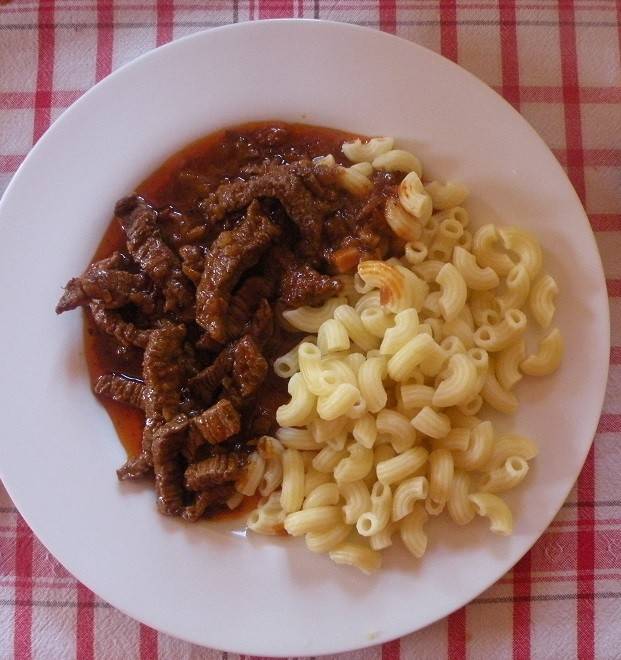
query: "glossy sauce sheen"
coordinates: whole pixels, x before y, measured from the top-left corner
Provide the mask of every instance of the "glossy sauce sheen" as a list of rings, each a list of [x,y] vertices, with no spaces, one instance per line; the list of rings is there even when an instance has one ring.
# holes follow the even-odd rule
[[[157,206],[172,205],[184,211],[196,197],[189,198],[186,187],[179,183],[179,173],[187,169],[202,175],[208,184],[219,184],[225,177],[235,177],[241,166],[235,151],[225,149],[227,131],[243,136],[263,128],[279,126],[278,122],[262,122],[248,124],[217,132],[191,144],[171,157],[135,190]],[[128,349],[125,353],[119,354],[114,340],[97,329],[86,311],[84,329],[85,352],[92,386],[102,374],[114,372],[141,380],[142,350]],[[286,158],[302,151],[313,157],[332,153],[342,163],[347,162],[341,157],[341,144],[355,136],[343,131],[299,124],[287,124],[287,136],[283,143],[274,148],[272,156]],[[139,453],[145,416],[141,411],[98,395],[99,400],[106,410],[128,455],[133,456]],[[107,257],[117,250],[125,251],[125,236],[117,220],[113,219],[107,229],[93,257],[92,262]],[[273,406],[287,401],[286,381],[276,377],[271,370],[259,404]],[[282,353],[289,349],[294,343],[289,339],[282,347]]]

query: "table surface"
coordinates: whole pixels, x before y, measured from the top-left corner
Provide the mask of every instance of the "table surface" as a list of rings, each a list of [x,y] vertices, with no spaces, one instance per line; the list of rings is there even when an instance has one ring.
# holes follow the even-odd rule
[[[0,195],[33,143],[74,100],[111,71],[154,47],[196,31],[233,22],[278,17],[321,18],[369,26],[402,36],[453,59],[498,91],[534,126],[565,168],[588,213],[605,266],[612,319],[609,389],[595,440],[577,484],[549,529],[514,569],[480,597],[446,619],[400,640],[338,657],[352,660],[428,658],[621,658],[621,260],[621,2],[609,0],[459,0],[213,0],[203,3],[192,0],[123,0],[0,0]],[[123,615],[80,584],[48,553],[24,523],[0,483],[0,658],[86,659],[177,658],[234,660],[232,655],[197,647],[157,632]]]

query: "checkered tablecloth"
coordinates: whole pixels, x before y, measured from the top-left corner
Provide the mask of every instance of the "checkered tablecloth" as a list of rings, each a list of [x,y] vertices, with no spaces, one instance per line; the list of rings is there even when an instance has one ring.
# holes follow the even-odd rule
[[[102,77],[151,48],[196,31],[233,22],[278,17],[324,18],[374,27],[411,39],[456,61],[498,91],[526,117],[560,159],[586,208],[604,261],[612,314],[611,370],[606,401],[595,441],[575,488],[550,528],[514,570],[465,608],[422,631],[382,646],[340,656],[339,660],[501,658],[621,658],[621,12],[621,3],[610,0],[319,0],[157,0],[8,0],[0,0],[0,195],[32,144],[72,102]],[[30,532],[0,484],[0,659],[55,659],[209,658],[226,660],[227,654],[196,647],[157,632],[128,618],[101,600],[67,573]]]

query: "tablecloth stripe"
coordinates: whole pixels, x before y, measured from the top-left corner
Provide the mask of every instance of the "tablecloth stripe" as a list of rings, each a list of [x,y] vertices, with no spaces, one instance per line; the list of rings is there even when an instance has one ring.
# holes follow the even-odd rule
[[[529,553],[489,591],[443,621],[414,635],[357,653],[341,655],[338,660],[401,660],[434,658],[621,658],[621,497],[618,474],[621,469],[621,295],[621,137],[621,3],[592,0],[478,0],[213,0],[208,3],[167,0],[16,0],[0,7],[0,191],[49,123],[95,82],[143,51],[199,29],[247,19],[292,16],[333,19],[369,25],[413,39],[470,68],[525,115],[542,134],[569,175],[584,204],[604,258],[612,315],[611,378],[594,445],[576,486],[549,529]],[[209,660],[236,660],[238,656],[190,646],[128,619],[82,587],[37,542],[0,487],[0,658],[93,658],[111,660],[130,658],[199,658]],[[22,58],[23,75],[9,58],[15,52]]]

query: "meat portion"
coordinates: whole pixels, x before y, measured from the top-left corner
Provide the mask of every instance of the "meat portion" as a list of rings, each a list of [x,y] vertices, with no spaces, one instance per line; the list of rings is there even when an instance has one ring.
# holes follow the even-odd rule
[[[177,414],[181,400],[181,389],[185,375],[180,359],[183,353],[183,342],[186,332],[184,325],[168,324],[151,332],[145,350],[143,361],[144,390],[142,398],[145,412],[145,426],[143,432],[141,455],[130,460],[116,472],[120,479],[137,478],[145,475],[153,464],[152,450],[155,434],[159,428]]]
[[[250,205],[243,221],[231,231],[223,231],[214,242],[205,258],[204,271],[196,292],[196,322],[205,329],[207,335],[216,342],[225,343],[228,338],[226,321],[231,291],[245,271],[256,264],[263,253],[280,232],[261,211],[257,201]]]
[[[192,419],[192,423],[206,441],[212,445],[221,443],[229,439],[240,431],[240,415],[228,399],[222,399],[197,416]]]
[[[317,176],[333,179],[334,175],[330,168],[315,166],[309,161],[301,161],[291,164],[283,164],[273,163],[253,168],[256,175],[246,181],[237,179],[221,185],[217,190],[200,203],[200,208],[205,215],[213,220],[221,220],[227,213],[244,208],[257,198],[274,198],[279,200],[289,216],[298,227],[307,248],[304,252],[311,254],[317,253],[321,239],[323,217],[335,208],[333,191],[326,189]]]
[[[258,346],[263,347],[273,337],[275,329],[274,322],[274,316],[272,308],[267,299],[263,298],[259,303],[258,307],[249,323],[247,325],[247,334],[256,342]]]
[[[127,237],[127,246],[130,254],[146,274],[162,288],[165,301],[165,311],[184,311],[193,304],[193,293],[181,270],[180,260],[163,239],[158,223],[158,213],[142,197],[135,195],[122,200],[116,205],[115,214],[120,220]]]
[[[232,452],[227,454],[220,454],[191,465],[185,470],[185,485],[188,490],[195,491],[202,491],[213,486],[224,484],[234,481],[240,474],[246,460],[246,456],[238,452]]]
[[[140,329],[133,323],[124,321],[120,313],[114,310],[105,309],[100,303],[92,302],[89,306],[92,318],[96,326],[105,333],[115,338],[120,345],[127,346],[136,346],[140,348],[145,348],[148,342],[152,331],[148,329]]]
[[[237,337],[241,335],[245,327],[251,320],[255,312],[262,301],[272,297],[275,289],[275,283],[271,278],[254,276],[246,279],[232,296],[230,301],[227,318],[229,336],[233,337]]]
[[[144,401],[145,385],[141,382],[122,375],[112,374],[105,374],[98,378],[94,388],[95,393],[129,405],[136,408],[144,409]]]
[[[223,380],[230,374],[233,364],[233,350],[234,346],[229,345],[221,351],[212,364],[199,372],[196,376],[192,377],[188,382],[189,387],[197,396],[201,398],[205,405],[209,405],[212,401],[217,391],[222,385]]]
[[[152,447],[152,455],[158,510],[165,515],[179,515],[183,507],[183,499],[184,489],[183,480],[184,468],[180,453],[188,421],[186,415],[179,415],[159,428],[155,432]]]
[[[232,485],[223,485],[197,493],[196,497],[193,503],[185,507],[181,514],[183,518],[189,522],[195,522],[201,518],[209,508],[225,504],[227,499],[234,493],[234,489]]]
[[[236,345],[233,354],[233,366],[232,371],[233,381],[237,390],[242,398],[247,398],[255,393],[266,377],[268,366],[257,345],[253,338],[249,335],[245,335]]]
[[[146,313],[152,313],[154,306],[154,299],[153,292],[148,290],[148,278],[142,273],[135,274],[121,269],[127,263],[117,252],[110,257],[92,264],[81,277],[73,278],[66,284],[64,293],[56,308],[58,314],[86,304],[92,301],[96,302],[106,309],[117,309],[133,303]]]
[[[307,264],[301,264],[285,269],[279,290],[281,301],[289,307],[297,307],[307,305],[315,305],[323,302],[329,298],[337,295],[343,289],[340,281],[327,275],[323,275]]]
[[[184,245],[179,250],[179,255],[181,256],[182,262],[181,268],[184,275],[196,285],[199,283],[204,269],[204,253],[201,247],[194,245]]]

